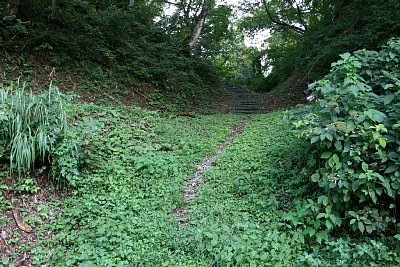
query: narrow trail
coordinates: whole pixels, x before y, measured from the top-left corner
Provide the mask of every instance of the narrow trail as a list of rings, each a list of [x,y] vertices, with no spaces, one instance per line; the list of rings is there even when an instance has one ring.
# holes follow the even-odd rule
[[[184,203],[182,207],[175,210],[174,212],[174,216],[178,221],[183,230],[189,222],[189,204],[194,201],[197,191],[198,187],[204,182],[204,175],[207,170],[211,169],[218,158],[224,153],[226,145],[227,145],[238,135],[244,132],[245,126],[251,119],[247,117],[242,119],[238,125],[234,127],[230,134],[220,145],[213,155],[209,156],[199,164],[198,164],[196,168],[196,172],[191,176],[186,185],[182,190],[182,194],[184,201]]]

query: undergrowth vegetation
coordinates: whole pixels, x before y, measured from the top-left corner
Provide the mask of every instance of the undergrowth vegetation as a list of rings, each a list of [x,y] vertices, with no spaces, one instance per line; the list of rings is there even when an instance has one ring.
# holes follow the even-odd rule
[[[73,104],[66,107],[67,113],[72,119],[64,137],[54,148],[52,155],[52,176],[69,185],[69,196],[57,204],[58,214],[52,214],[52,221],[47,223],[34,223],[33,218],[27,218],[34,230],[40,234],[38,243],[24,245],[19,253],[29,253],[31,263],[35,266],[46,264],[50,266],[129,266],[136,265],[159,266],[345,266],[387,266],[400,264],[399,236],[383,235],[365,236],[349,235],[346,230],[330,233],[325,230],[326,222],[317,213],[306,211],[300,199],[309,199],[307,205],[320,196],[320,192],[314,184],[308,181],[312,171],[307,166],[308,147],[298,136],[301,132],[292,128],[290,120],[282,118],[294,116],[283,112],[272,113],[268,115],[254,115],[243,133],[235,138],[226,148],[225,152],[205,175],[205,183],[200,187],[195,201],[189,205],[189,224],[183,229],[172,213],[184,204],[181,190],[199,162],[214,151],[230,132],[233,125],[238,123],[242,116],[224,114],[183,117],[149,111],[135,107],[127,108],[89,104]],[[35,186],[34,178],[25,177],[14,184],[26,193],[33,194],[42,189]],[[5,262],[13,262],[19,254],[15,253],[6,257]]]
[[[46,75],[57,75],[63,82],[71,86],[78,86],[81,94],[99,94],[100,99],[104,97],[102,93],[111,91],[115,94],[129,94],[139,90],[142,83],[149,83],[166,96],[165,102],[174,103],[174,99],[167,99],[170,94],[185,98],[181,103],[189,103],[210,90],[218,88],[218,80],[210,64],[193,53],[182,51],[182,40],[168,33],[154,20],[161,15],[160,4],[148,4],[142,1],[134,1],[132,8],[127,8],[128,3],[123,1],[108,2],[100,1],[95,2],[81,1],[57,1],[54,18],[49,18],[49,3],[41,1],[20,1],[18,15],[0,17],[0,69],[8,79],[17,76],[15,72],[19,70],[18,74],[30,81],[34,80],[39,83],[41,79],[47,79]],[[31,71],[26,68],[33,65],[38,77],[31,78]],[[6,1],[0,1],[0,15],[3,7]]]
[[[43,240],[42,244],[32,250],[34,264],[39,265],[47,262],[47,258],[51,257],[50,266],[87,266],[91,265],[104,266],[156,265],[169,266],[194,261],[186,256],[179,244],[182,237],[176,221],[171,212],[182,204],[181,189],[184,185],[187,176],[194,170],[196,163],[212,153],[229,132],[229,128],[239,120],[238,116],[229,115],[215,116],[178,117],[166,115],[161,117],[157,113],[135,108],[104,107],[93,105],[74,105],[70,111],[77,118],[63,144],[59,146],[57,157],[62,165],[58,165],[69,181],[73,181],[75,188],[71,196],[64,201],[62,216],[48,228],[55,235],[53,240]],[[81,149],[75,150],[77,137],[80,137]],[[74,153],[78,153],[79,157],[73,157]]]
[[[313,194],[313,186],[308,183],[308,174],[305,161],[308,151],[303,141],[296,137],[297,132],[292,132],[290,122],[282,120],[283,112],[262,116],[255,116],[242,135],[235,139],[213,169],[207,173],[207,179],[200,191],[198,199],[191,207],[191,226],[187,229],[189,238],[183,243],[187,253],[196,257],[205,258],[204,266],[366,266],[389,266],[398,264],[400,260],[400,249],[398,240],[391,238],[364,239],[352,238],[346,235],[342,237],[328,236],[324,239],[321,233],[309,235],[299,227],[293,227],[294,218],[292,214],[301,214],[303,210],[298,210],[295,204],[297,200]],[[298,220],[294,225],[301,226],[306,225],[314,220],[312,214],[304,221]],[[313,221],[318,225],[318,220]]]
[[[303,119],[295,124],[303,130],[303,136],[313,144],[310,153],[310,165],[316,170],[310,179],[319,186],[318,201],[307,203],[305,213],[314,213],[321,224],[320,228],[330,231],[343,227],[351,231],[370,234],[385,233],[392,236],[398,233],[399,221],[400,163],[399,159],[400,145],[400,98],[399,94],[400,82],[400,39],[392,39],[380,52],[361,50],[351,54],[343,54],[338,62],[334,63],[331,73],[325,78],[309,86],[317,100],[309,109]]]

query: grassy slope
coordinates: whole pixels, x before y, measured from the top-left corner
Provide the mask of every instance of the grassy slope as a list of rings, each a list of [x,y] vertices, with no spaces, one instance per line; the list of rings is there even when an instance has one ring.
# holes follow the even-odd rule
[[[63,215],[48,226],[43,226],[37,231],[53,233],[53,238],[47,241],[45,236],[41,244],[31,250],[35,266],[46,263],[50,266],[341,266],[391,266],[393,258],[398,259],[398,248],[387,246],[382,243],[369,240],[333,239],[321,245],[312,239],[303,237],[284,220],[284,215],[289,211],[294,211],[294,202],[304,196],[303,160],[305,151],[301,142],[290,129],[290,123],[282,119],[282,112],[253,116],[244,133],[235,138],[213,168],[206,175],[206,181],[200,188],[196,200],[190,206],[190,221],[186,230],[179,230],[179,225],[172,213],[175,208],[182,205],[181,190],[188,176],[193,173],[196,165],[213,152],[229,133],[231,127],[240,120],[240,116],[219,114],[206,116],[186,117],[169,117],[137,108],[121,108],[92,105],[72,105],[70,112],[75,117],[74,130],[79,134],[90,132],[85,151],[84,166],[75,191],[63,202]]]
[[[282,227],[284,210],[290,208],[291,197],[295,187],[291,185],[292,181],[299,181],[302,154],[304,150],[301,144],[290,132],[288,122],[282,122],[283,113],[275,113],[267,115],[254,116],[252,122],[248,125],[244,134],[235,139],[232,145],[228,147],[223,157],[217,162],[217,166],[207,174],[207,180],[202,189],[198,201],[192,206],[193,220],[193,226],[192,230],[194,236],[193,247],[201,254],[207,255],[213,264],[219,266],[243,265],[258,266],[271,265],[269,266],[288,265],[298,255],[301,248],[301,243],[295,231],[288,231]]]
[[[190,238],[183,242],[186,253],[194,257],[207,259],[205,266],[394,266],[400,261],[398,243],[391,243],[384,238],[376,240],[360,237],[352,240],[348,235],[341,238],[332,237],[320,244],[313,238],[305,237],[284,218],[287,213],[296,211],[295,202],[311,196],[309,184],[303,169],[306,150],[301,142],[291,130],[290,123],[284,120],[282,111],[265,115],[253,116],[253,120],[242,135],[237,137],[227,149],[214,168],[209,171],[205,182],[200,190],[198,199],[191,207],[192,221],[187,234]],[[300,229],[303,223],[299,223]]]
[[[286,264],[296,259],[303,248],[296,231],[288,232],[282,226],[282,216],[290,200],[293,187],[290,182],[298,176],[303,149],[297,138],[288,136],[289,131],[288,122],[282,123],[282,113],[255,116],[243,135],[236,138],[210,172],[198,198],[191,208],[191,224],[186,231],[178,231],[178,225],[171,213],[181,202],[180,190],[184,185],[185,178],[193,171],[195,164],[212,152],[228,133],[227,127],[238,121],[238,117],[229,115],[203,116],[195,118],[161,118],[152,113],[141,110],[112,110],[100,111],[98,106],[81,106],[73,112],[81,117],[82,125],[88,118],[94,119],[102,135],[92,140],[91,154],[87,170],[83,176],[78,194],[65,202],[64,214],[53,227],[53,231],[59,233],[49,245],[56,248],[52,253],[52,265],[58,266],[83,264],[83,266],[129,266],[136,265],[159,266],[226,266],[235,265]],[[46,256],[45,250],[36,249],[36,259]],[[172,152],[159,151],[165,147],[172,148]]]
[[[65,200],[64,213],[50,229],[56,234],[55,239],[34,250],[35,264],[44,261],[47,253],[51,254],[51,266],[75,266],[79,264],[83,266],[96,266],[169,265],[175,262],[191,262],[178,246],[181,233],[177,231],[178,224],[170,213],[183,202],[179,192],[184,185],[186,177],[194,170],[196,164],[213,151],[230,131],[230,127],[238,121],[239,117],[231,115],[184,117],[160,117],[155,113],[138,109],[112,109],[91,105],[73,106],[73,114],[80,119],[75,128],[95,129],[91,143],[86,149],[86,166],[78,184],[78,189],[73,196]]]

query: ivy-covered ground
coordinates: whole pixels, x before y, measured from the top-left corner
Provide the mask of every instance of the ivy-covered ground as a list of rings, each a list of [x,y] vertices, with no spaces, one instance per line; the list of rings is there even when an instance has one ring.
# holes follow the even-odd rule
[[[70,150],[57,149],[60,160],[58,167],[74,186],[62,201],[46,202],[46,220],[31,220],[33,216],[40,217],[37,205],[33,212],[22,212],[26,222],[30,223],[37,240],[31,242],[17,234],[21,231],[17,228],[10,230],[5,226],[13,222],[11,216],[2,217],[2,232],[11,237],[16,233],[14,243],[6,243],[13,252],[3,256],[3,265],[52,266],[350,266],[388,266],[399,261],[399,244],[370,239],[331,237],[321,240],[307,236],[301,227],[295,227],[290,214],[296,210],[294,203],[313,188],[307,186],[303,159],[306,149],[286,118],[288,112],[277,112],[266,115],[250,115],[244,131],[227,144],[224,152],[204,175],[204,181],[197,189],[196,196],[189,206],[189,222],[183,228],[174,216],[174,211],[183,205],[182,190],[198,164],[213,153],[244,117],[239,115],[226,114],[183,116],[156,113],[138,108],[105,107],[92,104],[75,104],[69,107],[70,117],[74,118],[64,145],[68,149],[78,140],[84,144],[79,164],[67,158]]]

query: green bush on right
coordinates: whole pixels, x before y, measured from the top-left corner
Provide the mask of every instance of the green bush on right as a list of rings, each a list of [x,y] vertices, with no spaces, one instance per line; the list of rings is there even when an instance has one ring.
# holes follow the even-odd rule
[[[316,99],[309,107],[309,114],[295,124],[302,130],[302,136],[311,143],[310,164],[315,171],[311,178],[312,182],[318,184],[319,188],[314,206],[309,208],[321,223],[323,229],[331,231],[340,227],[362,234],[386,233],[396,235],[399,225],[400,175],[400,68],[400,38],[393,38],[379,52],[364,50],[342,54],[340,60],[332,64],[332,71],[324,78],[310,85],[309,88]]]

